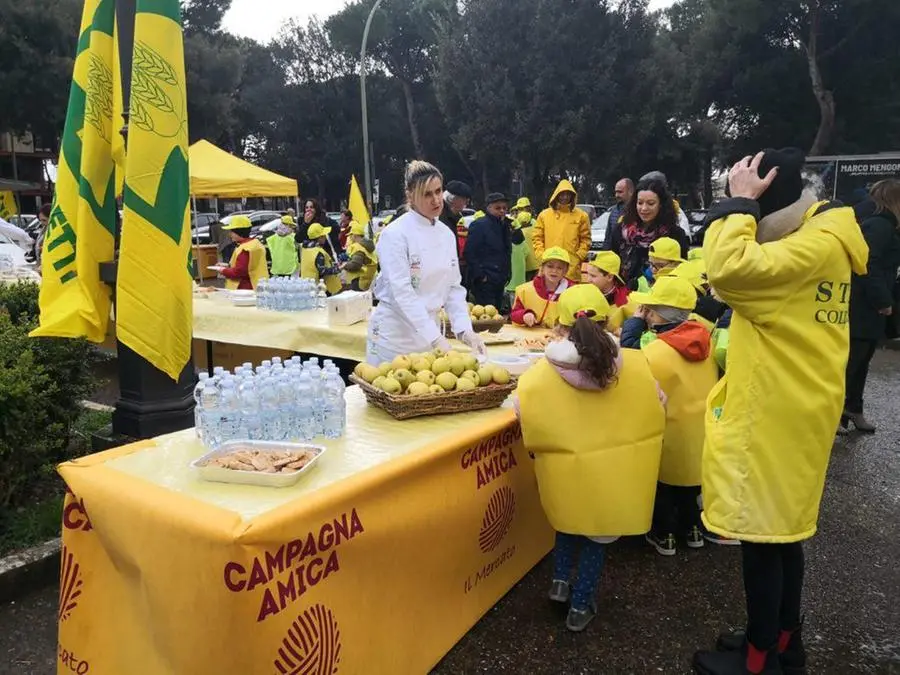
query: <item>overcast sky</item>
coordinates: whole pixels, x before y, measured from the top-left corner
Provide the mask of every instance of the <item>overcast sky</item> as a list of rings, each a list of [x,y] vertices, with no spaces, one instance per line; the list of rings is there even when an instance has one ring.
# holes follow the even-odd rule
[[[224,26],[227,30],[235,34],[252,38],[264,43],[275,36],[286,18],[297,17],[303,22],[314,13],[323,19],[338,11],[346,4],[346,0],[233,0],[231,8],[225,17]],[[675,0],[651,0],[650,5],[653,10],[670,5]]]

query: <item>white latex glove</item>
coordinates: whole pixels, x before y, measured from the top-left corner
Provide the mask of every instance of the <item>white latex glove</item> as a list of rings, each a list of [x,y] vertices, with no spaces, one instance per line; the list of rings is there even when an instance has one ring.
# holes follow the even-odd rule
[[[478,334],[472,331],[465,331],[458,336],[459,340],[471,348],[477,359],[481,362],[485,361],[487,358],[487,349],[485,344]]]
[[[442,336],[437,339],[433,341],[431,345],[433,349],[439,349],[446,353],[452,350],[452,346],[446,338]]]

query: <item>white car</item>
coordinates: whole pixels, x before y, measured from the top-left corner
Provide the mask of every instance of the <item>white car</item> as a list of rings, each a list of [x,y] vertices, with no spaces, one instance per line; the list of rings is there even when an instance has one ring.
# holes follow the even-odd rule
[[[25,251],[16,244],[7,235],[0,232],[0,259],[7,259],[12,261],[13,267],[29,266],[25,256]]]
[[[593,220],[591,226],[591,250],[600,250],[605,240],[610,214],[608,210]]]

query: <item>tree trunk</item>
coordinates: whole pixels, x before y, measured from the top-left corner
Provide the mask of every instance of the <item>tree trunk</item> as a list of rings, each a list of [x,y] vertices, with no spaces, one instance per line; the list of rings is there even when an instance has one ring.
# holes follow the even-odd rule
[[[416,158],[421,159],[425,159],[425,154],[421,142],[417,125],[415,107],[411,83],[402,78],[399,78],[403,90],[406,106],[411,139]]]
[[[810,156],[823,155],[830,145],[834,134],[836,115],[835,103],[833,93],[825,87],[818,59],[819,6],[817,2],[810,10],[810,37],[805,49],[812,88],[820,109],[820,123],[815,139],[809,152]]]

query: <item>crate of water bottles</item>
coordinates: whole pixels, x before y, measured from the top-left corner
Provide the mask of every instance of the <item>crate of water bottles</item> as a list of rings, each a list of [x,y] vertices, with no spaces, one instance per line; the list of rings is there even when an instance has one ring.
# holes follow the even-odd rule
[[[221,367],[216,367],[212,376],[203,371],[194,392],[196,433],[205,446],[213,449],[224,443],[237,440],[299,442],[321,437],[336,439],[344,434],[346,426],[345,384],[338,369],[330,359],[320,365],[318,358],[311,358],[305,362],[295,356],[285,361],[277,357],[264,361],[254,368],[251,363],[246,363],[230,372]]]
[[[326,306],[327,291],[324,281],[317,282],[312,279],[288,277],[274,277],[259,281],[256,288],[257,308],[271,311],[296,312],[319,309],[324,310]]]

